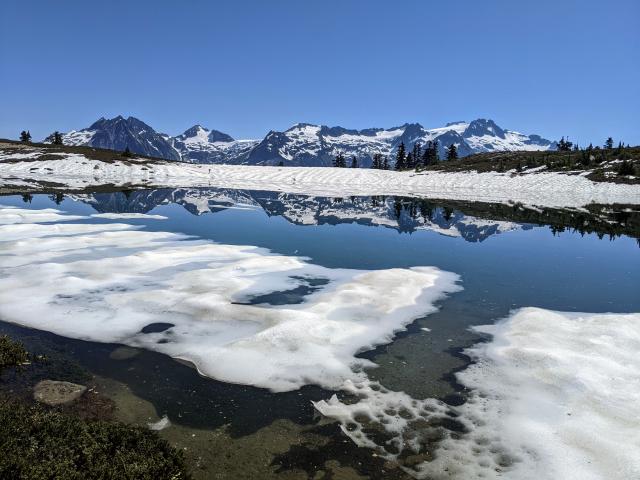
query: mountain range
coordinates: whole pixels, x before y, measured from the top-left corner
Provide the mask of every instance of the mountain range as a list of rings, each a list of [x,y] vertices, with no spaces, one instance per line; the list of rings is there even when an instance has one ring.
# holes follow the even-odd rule
[[[445,158],[445,149],[454,143],[457,147],[459,156],[485,152],[523,150],[553,150],[557,147],[556,143],[535,135],[527,135],[499,127],[494,121],[487,119],[454,122],[440,128],[426,129],[418,123],[409,123],[389,129],[377,128],[358,130],[301,123],[296,124],[284,131],[271,131],[261,140],[237,140],[225,133],[196,125],[176,137],[158,132],[137,118],[117,116],[111,119],[101,118],[88,127],[63,134],[63,143],[67,145],[82,145],[121,151],[129,148],[131,152],[147,156],[198,163],[305,166],[330,166],[338,153],[342,153],[349,158],[355,156],[361,166],[370,166],[374,154],[378,153],[389,157],[392,164],[394,152],[402,142],[409,149],[417,142],[424,146],[428,141],[438,141],[441,158]],[[51,135],[44,142],[51,142]]]

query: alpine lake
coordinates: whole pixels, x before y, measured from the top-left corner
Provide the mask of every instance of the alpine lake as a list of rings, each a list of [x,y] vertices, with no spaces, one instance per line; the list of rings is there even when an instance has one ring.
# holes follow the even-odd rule
[[[368,361],[367,377],[394,392],[403,392],[415,399],[433,398],[452,406],[464,404],[467,392],[454,375],[470,364],[463,350],[488,338],[469,329],[475,325],[493,324],[523,306],[571,312],[640,312],[640,210],[626,205],[592,205],[581,209],[533,208],[521,205],[476,203],[405,197],[309,197],[275,192],[180,188],[107,192],[9,195],[0,197],[0,206],[31,210],[56,209],[63,215],[82,217],[81,223],[96,225],[119,223],[137,226],[135,231],[176,233],[209,243],[258,246],[276,255],[303,258],[306,263],[330,269],[385,270],[427,266],[458,274],[460,289],[436,300],[437,311],[421,316],[396,332],[391,341],[358,352],[358,357]],[[86,385],[113,405],[113,418],[132,424],[155,425],[163,418],[169,419],[158,433],[185,453],[192,475],[198,479],[411,479],[411,455],[393,459],[370,446],[356,445],[335,420],[321,415],[312,404],[335,395],[348,401],[348,394],[312,383],[282,391],[202,376],[191,363],[144,347],[86,340],[84,335],[59,335],[19,321],[0,321],[0,332],[23,342],[29,351],[43,354],[49,361],[27,375],[5,379],[1,388],[27,392],[40,379],[66,380]],[[308,296],[325,287],[322,282],[312,283],[263,295],[253,303],[277,306],[304,304]],[[165,316],[142,332],[153,336],[168,332],[174,325]],[[215,365],[216,370],[260,368],[249,360],[243,364]],[[464,435],[454,417],[440,426],[456,435]],[[0,258],[5,240],[0,237]],[[0,276],[12,275],[9,267]],[[429,460],[427,451],[418,460]]]

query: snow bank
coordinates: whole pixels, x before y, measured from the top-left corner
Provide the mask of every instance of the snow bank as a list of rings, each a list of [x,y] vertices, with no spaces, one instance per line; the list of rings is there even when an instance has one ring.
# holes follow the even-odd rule
[[[340,421],[344,432],[360,445],[378,449],[385,456],[401,460],[409,454],[432,451],[434,459],[426,458],[404,467],[417,477],[435,479],[503,478],[522,480],[629,480],[640,476],[640,314],[594,314],[557,312],[536,308],[523,308],[496,325],[477,327],[477,331],[493,335],[491,342],[479,344],[467,352],[476,362],[457,375],[459,381],[471,390],[469,401],[458,407],[450,407],[434,400],[415,400],[400,392],[389,392],[366,381],[349,389],[360,401],[341,403],[337,397],[315,404],[321,412]],[[464,433],[453,433],[440,427],[445,419],[458,422]],[[369,434],[377,429],[389,435],[389,442],[376,445]]]
[[[463,455],[472,463],[481,455],[474,456],[474,444],[485,438],[495,447],[486,446],[485,455],[493,449],[506,451],[514,462],[509,472],[509,478],[528,479],[573,479],[580,480],[640,478],[640,338],[640,314],[596,314],[556,312],[537,308],[525,308],[516,312],[508,319],[495,325],[478,327],[478,331],[494,335],[491,342],[478,345],[468,352],[477,362],[458,375],[459,381],[476,392],[471,401],[462,407],[461,413],[475,425]]]
[[[628,185],[590,181],[583,176],[544,172],[524,175],[514,175],[509,173],[439,172],[420,173],[387,171],[368,169],[343,169],[324,167],[280,167],[188,164],[176,162],[140,163],[119,161],[108,163],[88,159],[82,155],[72,154],[61,160],[2,162],[11,159],[16,160],[15,155],[3,154],[0,150],[0,185],[37,185],[41,182],[54,182],[73,189],[79,189],[108,184],[119,186],[213,187],[273,191],[323,196],[390,195],[410,195],[444,199],[492,202],[520,202],[527,205],[555,207],[581,207],[593,202],[606,204],[615,203],[640,204],[640,185]]]
[[[62,221],[70,221],[87,218],[83,216],[69,215],[63,215],[58,210],[52,209],[46,209],[34,210],[17,208],[15,207],[3,206],[0,212],[0,225],[17,224],[25,222],[30,223],[42,223]]]
[[[21,224],[0,225],[0,319],[56,333],[64,336],[103,342],[116,342],[150,349],[193,362],[202,374],[224,381],[260,386],[276,391],[292,390],[311,383],[337,390],[370,361],[354,358],[357,352],[391,340],[394,333],[418,317],[435,311],[434,302],[456,289],[457,275],[428,267],[366,271],[325,268],[307,263],[304,258],[276,255],[262,248],[216,244],[166,232],[149,232],[124,223],[85,224],[81,223],[38,224],[43,211],[21,211]],[[302,286],[313,290],[300,304],[284,305],[256,303],[264,295]],[[159,323],[174,325],[162,332],[143,333],[144,327]],[[0,215],[13,214],[17,209],[0,208]],[[329,282],[322,286],[312,285],[317,278]]]
[[[115,220],[132,219],[147,219],[166,220],[168,217],[161,215],[130,212],[125,212],[123,213],[104,213],[92,214],[91,217],[96,218],[111,219]]]

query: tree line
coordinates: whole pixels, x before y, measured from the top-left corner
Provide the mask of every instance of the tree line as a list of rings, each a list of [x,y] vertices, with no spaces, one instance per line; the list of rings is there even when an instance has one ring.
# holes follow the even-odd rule
[[[62,132],[56,131],[51,135],[52,142],[51,143],[55,145],[63,145],[63,137]],[[32,137],[29,130],[22,130],[19,137],[21,142],[26,143],[31,143]]]
[[[436,164],[440,161],[438,140],[427,142],[424,149],[420,142],[415,142],[411,150],[407,152],[404,142],[401,142],[396,152],[394,168],[396,171],[419,170]],[[378,153],[373,155],[371,168],[385,170],[390,170],[391,168],[388,157]],[[333,167],[343,168],[347,168],[347,161],[343,153],[339,152],[333,162]],[[457,145],[451,144],[446,150],[446,160],[456,160],[458,157]],[[351,162],[350,168],[358,168],[358,159],[353,155]]]

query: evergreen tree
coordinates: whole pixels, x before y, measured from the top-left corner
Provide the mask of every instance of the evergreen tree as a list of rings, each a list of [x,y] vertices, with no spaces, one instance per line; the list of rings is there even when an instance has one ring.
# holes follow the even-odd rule
[[[31,135],[29,131],[25,131],[23,130],[20,134],[20,141],[26,143],[31,141]]]
[[[634,173],[634,168],[633,164],[626,160],[624,160],[620,165],[618,169],[618,175],[622,176],[633,175]]]
[[[333,166],[339,168],[346,168],[346,160],[342,152],[339,152],[335,159],[333,163]]]
[[[53,139],[52,143],[55,145],[63,145],[63,139],[62,135],[59,131],[55,131],[53,134]]]
[[[609,150],[612,149],[613,149],[613,141],[612,137],[608,137],[606,141],[605,140],[604,148]]]
[[[371,168],[376,169],[381,169],[382,167],[382,155],[378,153],[377,153],[373,155],[372,166]]]
[[[396,155],[396,159],[395,168],[397,171],[401,171],[406,169],[406,155],[405,146],[403,142],[402,141],[398,147],[398,149]]]
[[[426,167],[431,166],[437,164],[439,160],[438,147],[438,141],[436,140],[434,141],[428,141],[426,147],[422,156],[423,165]]]
[[[126,158],[130,158],[134,156],[133,155],[128,146],[124,150],[121,155]]]
[[[390,167],[387,155],[386,157],[385,155],[382,165],[382,169],[385,170],[389,170],[390,168]]]
[[[560,141],[557,142],[557,147],[558,151],[569,151],[572,149],[573,143],[567,140],[566,141],[564,136],[563,136]]]
[[[425,168],[429,166],[430,164],[430,151],[432,147],[432,142],[429,140],[426,145],[422,155],[422,164]]]
[[[412,161],[413,163],[410,168],[417,169],[420,165],[420,160],[422,156],[422,148],[419,142],[415,142],[413,146],[412,153]]]
[[[409,152],[406,156],[405,163],[405,169],[407,169],[407,170],[415,168],[415,164],[416,162],[414,161],[413,152]]]
[[[357,159],[355,156],[352,157],[351,168],[358,168],[358,164]]]
[[[452,144],[448,147],[447,152],[447,160],[451,161],[452,160],[456,160],[458,157],[457,148],[455,144]]]
[[[64,199],[64,194],[60,192],[53,194],[48,197],[58,205],[60,205]]]

